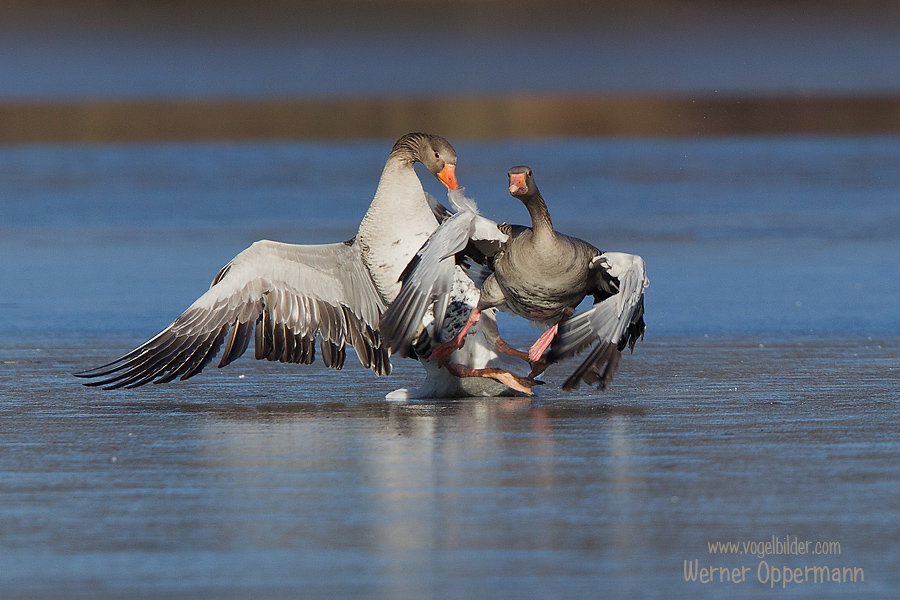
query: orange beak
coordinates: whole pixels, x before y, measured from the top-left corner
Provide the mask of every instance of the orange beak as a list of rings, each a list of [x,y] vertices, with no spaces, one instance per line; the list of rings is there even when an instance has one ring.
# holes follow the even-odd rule
[[[438,175],[438,178],[445,187],[449,190],[453,190],[457,189],[458,185],[455,173],[455,165],[450,164],[446,164]]]
[[[510,184],[509,189],[510,193],[514,195],[523,193],[527,191],[527,186],[526,181],[525,174],[510,174],[509,177]]]

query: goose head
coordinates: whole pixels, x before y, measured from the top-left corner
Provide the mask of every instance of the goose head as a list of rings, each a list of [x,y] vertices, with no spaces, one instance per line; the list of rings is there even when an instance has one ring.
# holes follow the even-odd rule
[[[391,154],[403,160],[411,165],[416,162],[420,162],[449,190],[455,190],[458,186],[455,174],[457,158],[456,152],[447,140],[439,136],[419,132],[407,134],[400,138],[395,144]]]
[[[508,173],[509,181],[509,191],[511,195],[525,202],[537,193],[537,187],[534,181],[532,170],[526,166],[515,166],[510,169]]]
[[[528,166],[517,166],[510,169],[508,173],[510,194],[521,201],[527,209],[532,220],[532,228],[536,236],[545,240],[555,237],[551,219],[545,203],[535,183],[532,171]]]

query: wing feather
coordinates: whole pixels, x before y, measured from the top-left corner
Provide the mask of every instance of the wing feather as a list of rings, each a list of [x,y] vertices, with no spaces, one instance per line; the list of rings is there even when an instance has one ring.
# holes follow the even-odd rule
[[[634,347],[638,337],[642,337],[645,329],[643,295],[648,283],[644,261],[640,256],[609,252],[600,255],[594,262],[598,279],[598,294],[605,297],[589,309],[560,323],[547,357],[549,362],[557,362],[573,356],[599,341],[599,343],[563,385],[563,389],[567,391],[574,389],[582,382],[592,385],[596,384],[602,389],[611,381],[617,367],[622,350],[627,346]]]
[[[455,264],[454,255],[466,247],[475,214],[470,212],[460,212],[446,219],[433,233],[413,258],[404,273],[401,291],[382,316],[380,330],[390,348],[404,357],[412,355],[412,347],[421,332],[423,318],[435,301],[449,295],[453,283]],[[435,330],[440,331],[442,324],[435,322]]]
[[[377,329],[385,306],[360,258],[355,241],[337,244],[302,246],[262,240],[242,252],[219,272],[210,288],[165,330],[144,344],[112,362],[75,375],[93,380],[86,384],[113,388],[167,382],[179,377],[186,379],[200,372],[225,345],[219,367],[227,365],[245,352],[253,337],[256,358],[309,364],[315,357],[315,337],[320,335],[328,349],[325,363],[339,370],[344,364],[346,343],[353,345],[362,363],[378,374],[390,373],[388,351]]]

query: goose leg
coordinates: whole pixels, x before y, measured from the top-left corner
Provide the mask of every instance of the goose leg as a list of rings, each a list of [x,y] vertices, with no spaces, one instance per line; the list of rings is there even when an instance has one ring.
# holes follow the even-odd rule
[[[529,377],[535,377],[544,371],[549,364],[541,358],[537,360],[531,360],[528,353],[517,349],[513,347],[500,336],[496,321],[492,319],[481,320],[479,325],[484,333],[486,338],[493,343],[498,352],[523,360],[529,363],[531,367],[531,371]]]
[[[531,363],[532,362],[529,357],[529,353],[517,349],[513,347],[499,336],[498,335],[494,344],[497,350],[502,353]]]
[[[571,317],[574,311],[569,308],[558,321],[543,334],[539,337],[529,350],[529,361],[536,362],[540,361],[544,353],[551,344],[558,332],[559,324]]]
[[[481,317],[481,311],[476,308],[469,316],[466,323],[460,333],[451,340],[442,344],[429,355],[428,361],[437,361],[438,366],[442,366],[448,361],[451,354],[458,349],[463,347],[464,343],[464,339],[468,331]]]
[[[448,363],[444,366],[451,374],[457,377],[479,377],[490,378],[495,380],[518,392],[531,396],[534,395],[530,387],[543,383],[530,378],[519,377],[501,369],[495,368],[474,369],[454,363]]]
[[[528,355],[529,361],[534,362],[540,360],[545,351],[551,344],[553,339],[558,331],[558,323],[552,326],[543,334],[539,337],[529,350]]]

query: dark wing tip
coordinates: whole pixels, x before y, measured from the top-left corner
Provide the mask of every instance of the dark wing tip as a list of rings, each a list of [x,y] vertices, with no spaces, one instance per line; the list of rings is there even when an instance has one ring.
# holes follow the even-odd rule
[[[563,384],[562,389],[567,392],[578,388],[581,382],[591,385],[597,385],[602,392],[612,380],[619,363],[621,353],[615,345],[607,342],[603,342],[597,346],[593,350],[582,363]]]

